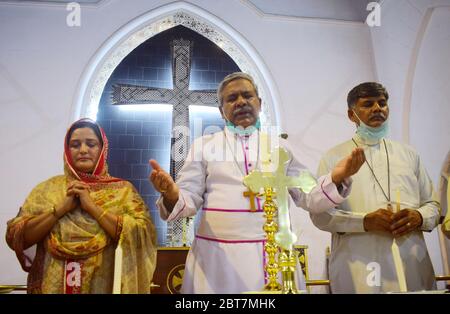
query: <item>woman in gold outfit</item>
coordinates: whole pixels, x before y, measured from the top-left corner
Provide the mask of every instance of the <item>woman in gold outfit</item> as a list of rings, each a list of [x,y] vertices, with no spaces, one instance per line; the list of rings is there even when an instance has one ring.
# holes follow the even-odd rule
[[[6,238],[9,246],[14,250],[23,269],[28,273],[27,288],[29,293],[112,293],[114,288],[114,293],[149,293],[156,262],[156,238],[155,229],[145,204],[130,182],[109,176],[106,162],[108,149],[107,139],[101,127],[90,119],[81,119],[74,123],[67,132],[64,144],[64,175],[55,176],[37,185],[26,199],[17,216],[8,222]]]

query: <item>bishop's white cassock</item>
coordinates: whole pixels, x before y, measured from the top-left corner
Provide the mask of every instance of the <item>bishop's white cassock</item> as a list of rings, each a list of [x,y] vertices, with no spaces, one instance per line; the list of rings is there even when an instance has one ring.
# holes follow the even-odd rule
[[[243,183],[244,176],[256,168],[261,170],[258,151],[259,143],[259,132],[254,132],[248,137],[235,134],[225,127],[225,131],[201,137],[194,141],[191,150],[177,181],[181,193],[179,200],[170,214],[165,210],[161,197],[157,202],[162,218],[170,220],[193,215],[199,211],[199,222],[194,241],[186,261],[182,291],[184,293],[240,293],[248,291],[258,291],[263,289],[265,282],[264,266],[265,262],[264,250],[265,236],[263,229],[264,220],[261,201],[257,200],[258,208],[256,212],[251,212],[249,199],[242,195],[247,189]],[[318,184],[308,195],[297,189],[290,189],[290,193],[297,205],[317,213],[328,209],[342,202],[350,190],[348,186],[343,188],[342,197],[331,180],[331,175],[326,175],[318,179]],[[292,158],[287,168],[287,176],[298,176],[304,166],[290,153]],[[299,266],[297,269],[297,287],[305,289],[305,283]],[[290,152],[288,142],[280,138],[280,145]]]

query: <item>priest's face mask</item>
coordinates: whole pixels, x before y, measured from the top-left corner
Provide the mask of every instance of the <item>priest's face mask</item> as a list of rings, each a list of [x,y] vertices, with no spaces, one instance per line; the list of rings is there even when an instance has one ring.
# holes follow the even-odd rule
[[[219,108],[223,118],[236,126],[240,126],[246,128],[256,123],[258,119],[261,106],[261,99],[259,98],[255,89],[251,82],[245,79],[237,79],[228,83],[224,88],[221,95],[222,97],[222,102]]]
[[[354,106],[348,110],[348,116],[350,120],[354,122],[359,126],[360,124],[360,120],[368,126],[376,128],[381,126],[387,119],[389,115],[389,110],[388,103],[384,95],[379,95],[379,96],[363,98],[358,98]]]

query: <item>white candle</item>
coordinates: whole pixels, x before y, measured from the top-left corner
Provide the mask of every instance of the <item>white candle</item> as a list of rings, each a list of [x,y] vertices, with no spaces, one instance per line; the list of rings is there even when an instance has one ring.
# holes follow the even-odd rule
[[[188,219],[189,218],[184,218],[182,221],[182,245],[187,245],[187,244],[186,227]]]
[[[392,253],[394,261],[397,276],[399,284],[400,292],[407,292],[407,288],[405,275],[402,261],[398,245],[397,244],[396,240],[394,240],[392,244]]]
[[[396,239],[394,238],[391,249],[392,250],[392,254],[394,261],[395,268],[399,284],[400,292],[407,292],[407,288],[405,274],[399,248]],[[400,210],[400,192],[397,188],[396,195],[396,208],[395,213],[398,213]]]
[[[121,294],[121,287],[122,267],[123,252],[122,250],[121,243],[120,240],[115,252],[114,275],[113,288],[113,294]]]
[[[398,188],[396,191],[396,209],[395,213],[398,213],[400,210],[400,191]]]
[[[261,162],[261,168],[262,172],[270,172],[272,171],[271,167],[271,163],[270,159],[271,155],[271,143],[270,145],[268,134],[264,132],[260,132],[260,153],[259,151]]]

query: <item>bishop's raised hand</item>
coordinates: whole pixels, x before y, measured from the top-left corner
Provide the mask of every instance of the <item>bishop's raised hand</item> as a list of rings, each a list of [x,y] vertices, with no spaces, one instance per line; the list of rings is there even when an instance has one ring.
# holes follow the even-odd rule
[[[161,193],[164,199],[164,204],[174,205],[178,199],[179,195],[179,191],[178,187],[170,175],[170,174],[163,170],[156,160],[152,159],[148,161],[152,169],[152,170],[149,176],[149,180],[153,185],[156,190]],[[172,206],[165,206],[170,208]]]

